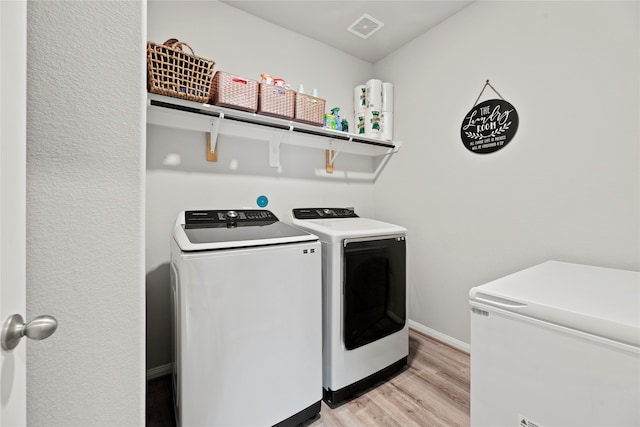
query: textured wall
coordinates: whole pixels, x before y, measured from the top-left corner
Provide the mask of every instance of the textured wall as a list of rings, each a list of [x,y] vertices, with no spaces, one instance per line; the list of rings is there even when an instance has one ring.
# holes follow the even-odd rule
[[[32,2],[28,3],[27,266],[27,318],[49,313],[59,320],[58,331],[45,342],[28,342],[28,424],[32,426],[105,426],[144,425],[144,256],[144,111],[145,71],[144,54],[146,7],[144,2]]]
[[[412,233],[408,241],[411,320],[465,342],[469,340],[468,292],[471,287],[549,259],[636,270],[640,268],[639,120],[640,114],[640,27],[638,2],[476,2],[375,65],[375,73],[395,83],[395,130],[405,144],[375,185],[376,212],[380,218],[405,224]],[[520,126],[513,140],[499,152],[482,155],[469,152],[460,140],[460,126],[487,79],[519,112]],[[488,88],[482,99],[499,97]],[[408,182],[415,183],[411,191],[399,192]]]

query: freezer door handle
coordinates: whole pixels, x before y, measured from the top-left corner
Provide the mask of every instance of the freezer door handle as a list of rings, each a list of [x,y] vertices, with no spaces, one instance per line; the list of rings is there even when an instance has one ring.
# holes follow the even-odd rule
[[[472,298],[479,302],[482,302],[499,307],[510,309],[527,307],[527,304],[491,295],[485,294],[480,292],[476,292]]]

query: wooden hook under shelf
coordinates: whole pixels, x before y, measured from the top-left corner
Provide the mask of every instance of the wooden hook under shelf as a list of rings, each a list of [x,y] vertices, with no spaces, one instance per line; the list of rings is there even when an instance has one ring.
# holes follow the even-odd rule
[[[217,143],[212,153],[211,148],[211,143],[212,139],[211,136],[211,132],[206,132],[207,148],[206,147],[207,153],[207,161],[213,162],[217,162]]]
[[[217,142],[219,134],[220,128],[221,123],[224,118],[224,113],[220,111],[218,119],[212,118],[210,124],[210,131],[206,132],[207,146],[207,161],[217,162]]]
[[[326,152],[326,172],[329,173],[333,173],[334,169],[334,167],[333,163],[335,159],[333,150],[325,150]]]

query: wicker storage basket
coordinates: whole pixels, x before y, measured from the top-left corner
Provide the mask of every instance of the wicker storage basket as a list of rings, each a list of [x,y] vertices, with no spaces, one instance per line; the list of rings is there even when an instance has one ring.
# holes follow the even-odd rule
[[[278,86],[260,83],[259,88],[258,113],[265,115],[282,118],[291,119],[294,117],[295,91],[286,89]]]
[[[147,41],[148,92],[152,93],[180,98],[201,103],[207,103],[212,77],[212,70],[215,62],[195,55],[192,48],[188,44],[180,42],[174,39],[170,39],[162,45]],[[183,51],[181,47],[186,47],[190,50],[191,54]]]
[[[209,102],[215,105],[237,109],[253,112],[256,112],[258,107],[258,82],[240,77],[221,71],[217,71],[214,76],[212,81]]]
[[[318,126],[322,126],[324,121],[325,105],[325,100],[302,93],[297,92],[296,96],[294,120],[300,122]]]

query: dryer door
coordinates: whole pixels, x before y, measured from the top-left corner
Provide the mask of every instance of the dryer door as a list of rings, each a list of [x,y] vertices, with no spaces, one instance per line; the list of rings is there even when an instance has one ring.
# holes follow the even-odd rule
[[[389,238],[349,239],[344,241],[343,303],[345,348],[352,350],[387,336],[403,329],[406,321],[406,244],[404,236],[394,236]]]

